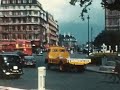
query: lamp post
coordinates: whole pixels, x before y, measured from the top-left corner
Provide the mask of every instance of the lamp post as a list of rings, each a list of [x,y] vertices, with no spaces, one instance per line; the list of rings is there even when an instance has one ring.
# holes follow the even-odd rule
[[[89,55],[89,18],[90,20],[89,14],[87,18],[88,20],[88,57]]]

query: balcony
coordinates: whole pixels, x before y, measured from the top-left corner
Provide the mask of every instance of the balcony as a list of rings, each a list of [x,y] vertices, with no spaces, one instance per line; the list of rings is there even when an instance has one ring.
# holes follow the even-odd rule
[[[0,25],[24,25],[28,24],[31,25],[29,24],[34,25],[39,25],[39,22],[24,22],[18,23],[20,22],[12,23],[8,23],[4,22],[6,23],[0,23]]]

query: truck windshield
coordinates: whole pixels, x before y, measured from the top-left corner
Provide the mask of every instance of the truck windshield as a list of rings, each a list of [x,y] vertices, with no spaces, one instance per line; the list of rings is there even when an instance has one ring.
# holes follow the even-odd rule
[[[19,56],[14,56],[10,55],[12,56],[8,55],[4,55],[6,56],[3,56],[4,62],[7,63],[7,62],[10,63],[20,63],[20,59]]]
[[[65,52],[65,49],[60,49],[60,52]]]

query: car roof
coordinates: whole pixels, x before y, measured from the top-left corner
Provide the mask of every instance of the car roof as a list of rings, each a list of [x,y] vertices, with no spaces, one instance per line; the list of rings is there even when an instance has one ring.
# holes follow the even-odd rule
[[[34,58],[34,56],[24,56],[24,58]]]

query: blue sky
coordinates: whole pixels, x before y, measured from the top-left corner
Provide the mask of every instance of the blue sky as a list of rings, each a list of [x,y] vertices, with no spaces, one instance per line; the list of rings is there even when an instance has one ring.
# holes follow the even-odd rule
[[[81,7],[80,9],[79,5],[73,6],[69,4],[69,1],[71,0],[38,0],[42,5],[43,9],[51,13],[54,17],[54,19],[58,21],[60,33],[64,34],[65,33],[70,33],[74,35],[78,41],[78,42],[82,44],[88,41],[87,40],[88,36],[87,38],[88,33],[87,35],[88,30],[87,23],[87,19],[84,21],[82,21],[80,17],[79,18],[81,11]],[[90,19],[90,30],[92,26],[93,30],[93,34],[92,32],[93,36],[92,34],[93,40],[103,29],[104,31],[104,22],[105,24],[104,17],[105,19],[104,14],[104,10],[101,6],[100,4],[101,0],[93,0],[93,4],[89,7],[90,9],[89,13]],[[87,14],[84,16],[86,17],[89,15]]]

